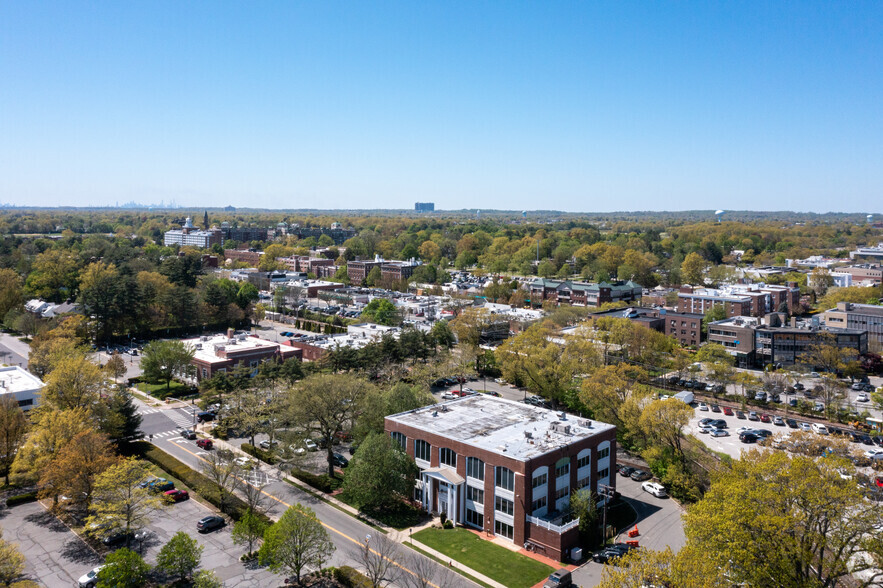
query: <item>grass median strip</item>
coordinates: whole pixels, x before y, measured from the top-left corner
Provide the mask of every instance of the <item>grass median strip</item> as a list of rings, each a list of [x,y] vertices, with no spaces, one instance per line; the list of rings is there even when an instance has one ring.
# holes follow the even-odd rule
[[[482,574],[510,588],[527,588],[535,585],[543,580],[554,571],[552,567],[483,539],[463,528],[447,529],[428,528],[413,534],[414,539],[439,552],[473,569],[480,570]]]

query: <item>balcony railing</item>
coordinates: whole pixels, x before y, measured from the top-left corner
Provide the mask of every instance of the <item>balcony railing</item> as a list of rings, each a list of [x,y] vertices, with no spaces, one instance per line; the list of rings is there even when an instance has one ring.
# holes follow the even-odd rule
[[[579,525],[579,518],[577,518],[561,525],[557,525],[549,521],[528,515],[526,518],[527,522],[560,534],[565,532]]]

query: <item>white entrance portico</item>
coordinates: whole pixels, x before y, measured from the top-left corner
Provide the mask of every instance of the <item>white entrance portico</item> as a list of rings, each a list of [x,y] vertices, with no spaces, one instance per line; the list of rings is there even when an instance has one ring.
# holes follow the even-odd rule
[[[439,514],[445,511],[447,518],[458,524],[463,521],[465,514],[465,503],[463,499],[461,489],[465,481],[456,471],[449,467],[438,467],[428,468],[421,471],[421,478],[424,490],[423,495],[423,507],[432,514]]]

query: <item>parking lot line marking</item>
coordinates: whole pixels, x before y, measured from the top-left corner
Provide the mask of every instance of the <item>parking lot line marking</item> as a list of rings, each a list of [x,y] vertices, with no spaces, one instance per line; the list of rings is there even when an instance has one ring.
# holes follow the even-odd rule
[[[324,527],[357,545],[362,546],[362,542],[353,538],[328,524],[320,520],[316,517],[317,521]],[[417,573],[400,564],[394,560],[387,558],[374,550],[369,548],[371,552],[387,559],[392,564],[404,571],[418,578]],[[262,489],[261,493],[283,505],[288,509],[291,505]],[[189,453],[201,461],[207,461],[185,447],[178,445],[179,448]],[[435,584],[428,582],[428,584],[434,588],[440,588]],[[240,479],[241,482],[247,483],[247,481]]]

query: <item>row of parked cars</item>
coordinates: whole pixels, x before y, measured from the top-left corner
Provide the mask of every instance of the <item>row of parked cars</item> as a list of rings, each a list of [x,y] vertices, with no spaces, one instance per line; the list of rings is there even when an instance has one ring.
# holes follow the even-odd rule
[[[629,466],[621,465],[617,468],[620,476],[632,478],[632,480],[644,482],[642,485],[642,490],[651,494],[659,498],[663,498],[667,497],[667,493],[665,489],[661,484],[651,481],[652,475],[650,472]]]

